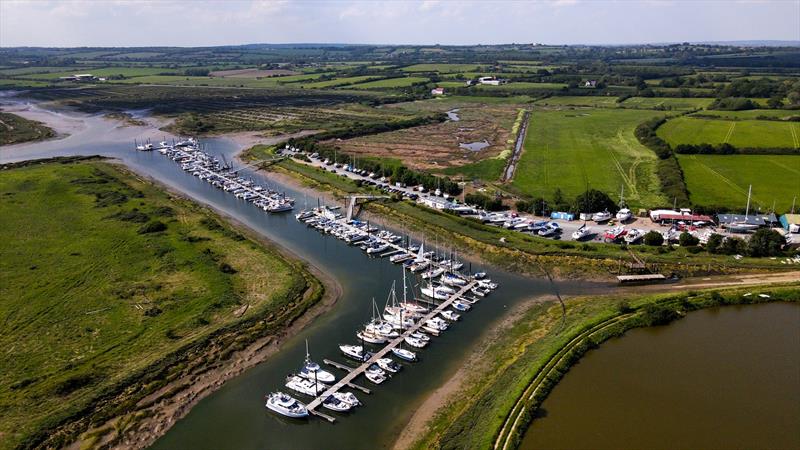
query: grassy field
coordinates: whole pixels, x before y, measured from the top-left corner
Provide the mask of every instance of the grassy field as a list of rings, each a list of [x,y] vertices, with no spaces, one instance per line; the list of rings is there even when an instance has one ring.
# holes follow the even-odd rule
[[[82,415],[101,414],[108,398],[124,386],[138,382],[163,383],[165,379],[154,366],[169,356],[173,369],[177,369],[175,356],[224,329],[233,330],[240,324],[269,316],[279,317],[301,305],[303,296],[309,286],[306,272],[274,251],[239,234],[210,212],[190,202],[174,198],[113,165],[97,161],[36,165],[5,170],[0,180],[0,216],[4,217],[0,233],[0,300],[1,345],[5,352],[0,367],[0,448],[13,448],[45,433],[59,423]]]
[[[693,114],[693,116],[699,116],[697,115],[718,117],[722,119],[742,120],[743,119],[756,119],[760,117],[764,117],[772,119],[778,119],[785,120],[794,117],[800,117],[800,111],[796,110],[755,109],[754,110],[732,111],[708,110]]]
[[[339,86],[351,85],[379,78],[373,75],[367,75],[363,76],[360,76],[337,78],[330,80],[300,84],[305,89],[314,89],[331,88]]]
[[[481,91],[493,91],[497,92],[510,91],[522,91],[529,90],[533,91],[540,90],[559,90],[566,87],[566,84],[562,83],[545,83],[523,82],[510,82],[510,83],[498,85],[497,86],[481,84],[474,86],[474,89]]]
[[[684,117],[670,119],[657,130],[657,134],[672,146],[680,144],[717,144],[728,143],[739,148],[800,148],[800,123],[759,120],[724,120]]]
[[[660,98],[650,97],[631,97],[622,102],[617,101],[618,98],[613,96],[558,96],[556,97],[549,97],[536,102],[537,105],[546,106],[574,106],[616,108],[647,109],[670,110],[686,110],[701,109],[706,107],[714,100],[709,98],[670,98],[664,97]]]
[[[526,389],[533,383],[539,390],[534,402],[525,402],[527,409],[536,408],[573,364],[577,363],[582,355],[607,339],[621,335],[628,329],[659,324],[660,311],[672,311],[671,319],[676,320],[689,311],[729,304],[736,304],[765,301],[757,296],[743,297],[743,290],[724,290],[711,292],[692,293],[581,297],[566,299],[564,309],[555,301],[533,302],[515,316],[513,322],[492,333],[476,351],[479,357],[473,358],[460,390],[450,395],[428,423],[424,432],[410,448],[419,449],[492,448],[510,411],[518,412],[516,405],[519,398],[532,392]],[[757,293],[768,293],[773,298],[767,301],[800,301],[800,292],[796,286],[755,288],[746,291]],[[523,434],[528,425],[524,418],[518,429],[512,431]]]
[[[774,203],[777,211],[788,211],[795,196],[800,197],[800,155],[677,155],[693,203],[703,205],[715,205],[744,210],[746,205],[748,186],[752,184],[753,190],[751,208],[771,209]]]
[[[617,97],[613,96],[554,96],[542,99],[535,102],[536,105],[545,106],[552,106],[556,107],[569,106],[600,107],[611,108],[616,108],[620,106],[619,102],[617,102]]]
[[[408,72],[428,72],[449,73],[472,72],[480,70],[482,66],[475,64],[416,64],[402,68],[401,70]]]
[[[408,87],[414,84],[427,82],[430,79],[422,77],[403,77],[399,78],[391,78],[356,84],[349,86],[350,89],[378,89],[397,88]]]
[[[54,131],[39,122],[28,120],[24,118],[10,113],[0,112],[0,130],[3,130],[0,134],[0,146],[30,141],[50,138],[55,136]]]
[[[532,197],[541,196],[550,199],[556,189],[560,188],[566,199],[572,199],[589,187],[609,193],[614,199],[618,199],[620,190],[624,184],[626,200],[633,206],[654,205],[662,204],[665,200],[660,191],[659,182],[655,172],[657,159],[654,153],[639,143],[633,133],[636,126],[647,119],[664,114],[660,112],[619,109],[583,109],[574,111],[548,111],[534,110],[525,141],[525,149],[514,177],[513,184],[517,189]]]

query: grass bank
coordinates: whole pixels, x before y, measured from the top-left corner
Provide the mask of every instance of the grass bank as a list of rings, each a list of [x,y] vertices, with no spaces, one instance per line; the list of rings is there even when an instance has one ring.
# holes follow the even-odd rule
[[[7,145],[51,138],[56,135],[53,130],[39,122],[26,119],[14,114],[4,112],[0,112],[0,130],[3,130],[0,134],[0,145]]]
[[[0,343],[6,351],[0,367],[0,448],[63,447],[92,426],[126,415],[119,429],[105,429],[91,437],[108,445],[125,430],[135,433],[138,422],[148,417],[137,412],[169,397],[170,391],[144,400],[188,373],[201,374],[214,363],[227,360],[254,340],[279,333],[321,298],[324,288],[303,266],[230,226],[208,209],[169,194],[119,167],[100,160],[75,158],[4,166],[0,184],[0,243],[0,299],[0,320],[4,328]]]
[[[425,431],[411,447],[416,448],[515,448],[533,418],[535,411],[564,374],[588,351],[610,338],[622,335],[627,329],[665,324],[683,317],[687,312],[715,306],[773,301],[800,301],[800,286],[791,286],[712,291],[649,295],[637,297],[612,296],[595,298],[576,298],[567,300],[564,309],[555,301],[535,303],[519,314],[514,323],[495,333],[496,337],[481,351],[482,357],[471,360],[470,373],[461,385],[461,390],[452,394],[428,423]],[[762,298],[757,294],[768,294],[770,298]]]
[[[598,278],[607,279],[616,274],[622,262],[631,261],[631,251],[640,259],[668,274],[672,272],[687,276],[787,269],[780,261],[763,258],[743,258],[737,261],[731,257],[691,251],[687,248],[634,246],[627,249],[619,245],[596,243],[581,243],[547,239],[483,224],[473,220],[445,213],[406,201],[369,202],[365,207],[368,211],[388,217],[408,230],[425,234],[484,261],[514,272],[543,275],[545,266],[551,274],[560,278]],[[356,192],[381,193],[370,188],[361,187],[344,177],[288,159],[266,168],[291,176],[307,187],[331,192],[341,198]],[[246,159],[263,159],[269,148],[255,147],[241,155]]]

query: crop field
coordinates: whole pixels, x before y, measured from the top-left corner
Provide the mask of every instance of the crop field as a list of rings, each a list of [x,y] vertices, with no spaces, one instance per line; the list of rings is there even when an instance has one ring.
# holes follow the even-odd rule
[[[777,211],[789,211],[794,197],[800,197],[800,155],[678,155],[678,159],[684,173],[684,177],[690,194],[691,201],[696,204],[719,206],[744,210],[746,205],[748,186],[752,184],[752,211],[756,211],[760,206],[762,212],[772,208],[774,202]]]
[[[138,379],[159,373],[148,369],[164,358],[193,343],[201,342],[214,332],[250,319],[278,314],[301,296],[308,286],[302,271],[272,250],[242,236],[204,208],[190,202],[171,198],[164,192],[113,165],[98,161],[42,164],[5,170],[0,180],[0,216],[4,217],[0,233],[0,316],[3,357],[0,361],[0,448],[14,448],[23,444],[26,439],[76,414],[119,387]]]
[[[624,186],[626,200],[633,206],[662,204],[664,200],[656,173],[657,157],[653,152],[640,144],[632,132],[644,120],[664,114],[656,111],[617,109],[583,109],[571,111],[533,110],[525,144],[525,149],[515,174],[513,186],[529,196],[551,199],[555,190],[560,188],[566,199],[573,198],[588,188],[594,188],[610,194],[614,200],[618,198],[620,189]]]
[[[563,83],[544,83],[522,82],[510,82],[510,83],[498,85],[497,86],[480,84],[473,87],[476,89],[483,91],[501,91],[545,90],[559,90],[566,87],[567,85]]]
[[[429,72],[448,73],[469,72],[473,72],[481,70],[483,66],[476,64],[416,64],[400,69],[407,72]]]
[[[364,76],[359,76],[339,78],[335,78],[331,80],[313,82],[311,83],[303,83],[302,86],[305,89],[316,89],[331,88],[335,87],[355,84],[376,79],[381,77],[370,75],[366,75]]]
[[[711,104],[714,99],[708,98],[695,98],[643,97],[630,97],[620,104],[623,108],[677,110],[688,110],[701,109],[705,108]]]
[[[350,139],[335,143],[345,152],[360,157],[370,157],[400,159],[407,167],[437,172],[465,165],[497,156],[510,146],[511,128],[521,105],[497,103],[484,103],[473,101],[461,101],[449,99],[445,101],[435,99],[387,106],[381,109],[416,113],[425,112],[442,112],[456,110],[459,120],[421,126]],[[486,140],[490,145],[486,148],[476,151],[460,148],[458,144],[480,142]]]
[[[680,144],[718,144],[727,143],[742,148],[800,148],[800,122],[785,122],[765,120],[723,120],[687,117],[680,117],[666,121],[657,131],[659,136],[673,146]]]
[[[617,101],[617,97],[613,96],[553,96],[535,102],[536,105],[557,107],[568,106],[613,108],[617,108],[621,105]]]
[[[390,78],[362,83],[360,83],[348,86],[349,89],[384,89],[408,87],[418,83],[424,83],[430,80],[428,78],[420,77],[402,77],[400,78]]]
[[[38,74],[28,74],[18,76],[21,78],[40,80],[54,80],[60,77],[71,76],[77,73],[88,73],[100,77],[106,77],[120,75],[127,77],[138,77],[162,74],[163,73],[175,73],[176,69],[160,68],[134,67],[118,67],[88,68],[84,67],[70,70],[66,70],[61,72],[53,72]]]
[[[291,70],[277,69],[264,70],[262,69],[251,68],[249,69],[237,69],[217,71],[208,74],[213,77],[244,78],[251,78],[272,77],[279,76],[298,75],[299,73]]]
[[[787,120],[791,118],[800,117],[800,110],[786,110],[764,109],[755,109],[753,110],[732,111],[712,110],[708,110],[693,114],[691,116],[713,116],[722,119],[740,120],[743,119],[758,119],[762,117],[773,119]]]

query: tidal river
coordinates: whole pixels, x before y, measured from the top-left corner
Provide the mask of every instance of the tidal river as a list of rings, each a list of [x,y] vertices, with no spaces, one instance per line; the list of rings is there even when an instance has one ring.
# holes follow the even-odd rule
[[[66,139],[0,148],[0,162],[5,162],[70,155],[103,155],[119,159],[136,172],[155,179],[238,220],[336,278],[343,287],[343,296],[332,309],[296,336],[284,342],[280,351],[266,361],[225,384],[222,388],[203,400],[155,444],[156,448],[172,449],[179,448],[208,449],[232,448],[245,449],[283,448],[373,448],[390,446],[407,420],[426,395],[451,377],[486,329],[501,318],[506,310],[525,298],[553,292],[547,280],[526,279],[488,267],[489,275],[502,286],[420,353],[421,362],[406,365],[403,371],[382,385],[374,388],[371,396],[356,392],[365,405],[332,425],[316,418],[300,424],[286,421],[265,410],[263,398],[266,393],[286,389],[283,385],[286,375],[298,369],[304,357],[304,343],[307,338],[313,358],[320,362],[324,358],[344,361],[338,350],[339,343],[358,343],[354,332],[370,318],[371,299],[383,305],[392,282],[403,277],[400,268],[385,259],[372,258],[332,237],[326,237],[295,220],[293,214],[270,215],[182,171],[175,162],[156,152],[133,151],[134,139],[160,141],[164,133],[144,127],[123,127],[99,117],[76,115],[83,123],[71,129],[71,136]],[[219,138],[202,141],[208,151],[231,159],[240,149],[232,141]],[[258,173],[244,171],[248,175],[297,199],[298,207],[303,208],[303,194]],[[558,286],[562,293],[588,292],[596,286],[571,282]],[[359,384],[368,385],[368,381],[360,380]],[[340,377],[341,371],[331,368]]]

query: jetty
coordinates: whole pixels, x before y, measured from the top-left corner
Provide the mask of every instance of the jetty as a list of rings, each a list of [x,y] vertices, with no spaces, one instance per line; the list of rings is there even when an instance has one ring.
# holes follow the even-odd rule
[[[333,385],[312,401],[305,406],[310,413],[323,418],[332,423],[335,421],[335,418],[326,414],[322,413],[317,410],[326,398],[347,386],[351,386],[353,380],[364,373],[372,364],[376,363],[378,359],[384,358],[392,349],[397,347],[403,342],[405,338],[418,331],[426,321],[435,317],[457,300],[461,298],[468,292],[478,284],[473,280],[465,285],[458,291],[440,304],[421,319],[414,325],[405,330],[396,338],[388,343],[371,357],[356,368],[347,367],[345,370],[349,370],[346,376]],[[332,365],[336,367],[342,366],[337,363]],[[330,364],[332,361],[324,361]]]

